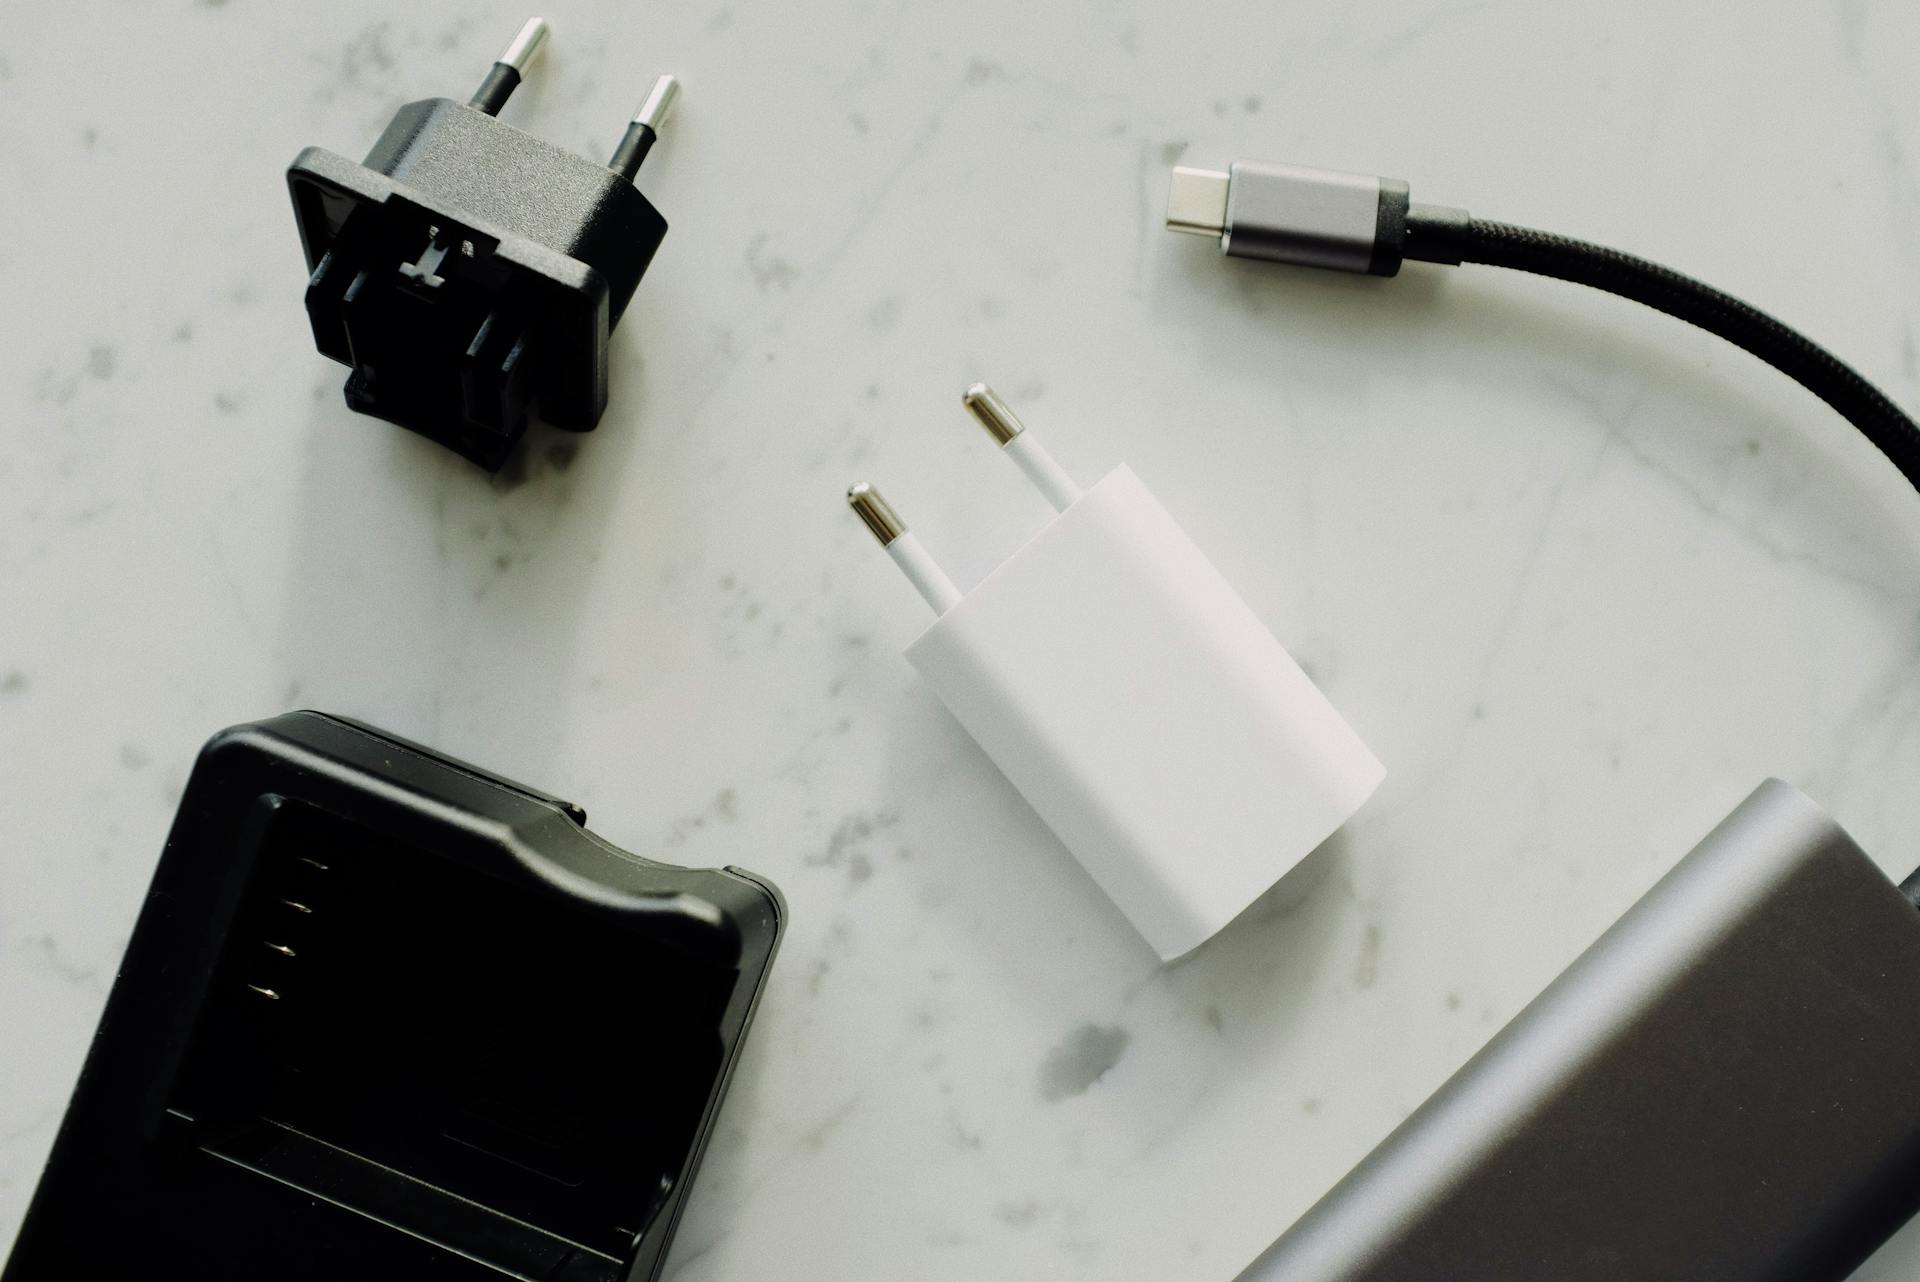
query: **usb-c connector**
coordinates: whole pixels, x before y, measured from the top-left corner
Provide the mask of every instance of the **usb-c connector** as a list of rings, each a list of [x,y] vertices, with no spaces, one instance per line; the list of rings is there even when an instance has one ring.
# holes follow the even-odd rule
[[[1234,256],[1385,276],[1395,275],[1406,257],[1426,257],[1455,262],[1435,240],[1430,254],[1417,253],[1409,246],[1416,217],[1434,228],[1466,224],[1465,212],[1437,207],[1412,207],[1405,181],[1288,164],[1237,161],[1226,171],[1179,167],[1173,171],[1166,222],[1170,230],[1220,237],[1223,251]]]

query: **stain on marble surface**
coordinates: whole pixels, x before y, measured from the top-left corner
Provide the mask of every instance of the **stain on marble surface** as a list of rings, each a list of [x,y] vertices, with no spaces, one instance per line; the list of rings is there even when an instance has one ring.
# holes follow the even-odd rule
[[[1038,1091],[1043,1102],[1054,1103],[1085,1094],[1120,1062],[1133,1038],[1121,1026],[1090,1024],[1080,1025],[1050,1051],[1039,1068]]]

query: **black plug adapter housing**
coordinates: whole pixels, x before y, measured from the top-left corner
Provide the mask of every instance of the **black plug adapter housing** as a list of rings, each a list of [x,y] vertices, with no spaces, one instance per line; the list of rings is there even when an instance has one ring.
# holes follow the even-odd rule
[[[676,94],[676,81],[662,77],[606,167],[553,146],[495,118],[547,33],[536,18],[504,52],[468,105],[440,97],[404,105],[360,165],[317,146],[303,150],[288,169],[288,181],[310,276],[305,301],[319,352],[353,368],[344,388],[348,407],[419,432],[493,472],[509,457],[533,414],[564,430],[595,428],[608,401],[608,340],[662,240],[668,223],[632,182]]]
[[[198,760],[77,1087],[3,1282],[147,1278],[414,1281],[648,1282],[658,1275],[775,952],[785,910],[773,885],[738,869],[692,871],[620,852],[585,829],[581,809],[352,722],[303,711],[217,735]]]

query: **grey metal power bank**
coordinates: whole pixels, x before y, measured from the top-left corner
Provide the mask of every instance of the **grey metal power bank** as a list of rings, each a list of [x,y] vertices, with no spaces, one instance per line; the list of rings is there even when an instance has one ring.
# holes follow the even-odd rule
[[[1811,1281],[1844,1278],[1920,1207],[1920,911],[1817,806],[1788,784],[1767,781],[1243,1274],[1240,1282],[1478,1282]]]

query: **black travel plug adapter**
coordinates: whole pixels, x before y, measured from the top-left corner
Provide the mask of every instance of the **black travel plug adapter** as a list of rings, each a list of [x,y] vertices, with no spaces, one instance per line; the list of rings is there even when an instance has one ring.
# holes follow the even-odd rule
[[[658,1274],[776,949],[784,908],[773,886],[738,869],[691,871],[618,851],[586,830],[580,809],[365,727],[306,711],[219,734],[200,756],[4,1282],[146,1277],[212,1279],[647,1282]]]
[[[353,368],[344,390],[348,407],[417,431],[493,472],[509,457],[533,414],[558,427],[585,432],[597,425],[608,399],[608,340],[666,232],[667,222],[632,182],[678,92],[672,76],[659,79],[605,167],[553,146],[495,118],[547,36],[546,23],[534,18],[508,46],[468,105],[440,97],[404,105],[360,165],[319,147],[305,148],[289,168],[288,181],[309,270],[306,304],[319,352]]]

